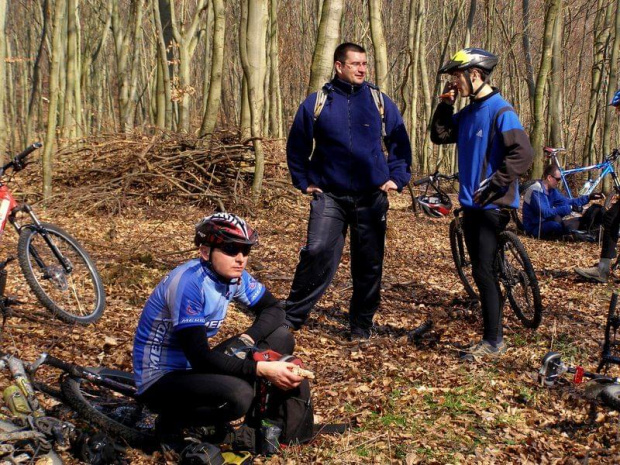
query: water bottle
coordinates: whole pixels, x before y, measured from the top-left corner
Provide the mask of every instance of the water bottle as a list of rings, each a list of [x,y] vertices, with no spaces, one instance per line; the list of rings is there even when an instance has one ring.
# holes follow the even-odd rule
[[[582,188],[579,193],[581,195],[586,195],[588,192],[592,184],[592,180],[590,179],[588,179]]]

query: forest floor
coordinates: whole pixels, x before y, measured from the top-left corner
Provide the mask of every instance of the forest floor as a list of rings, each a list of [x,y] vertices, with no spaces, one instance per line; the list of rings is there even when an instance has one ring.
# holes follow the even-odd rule
[[[573,267],[595,264],[599,250],[596,244],[543,242],[522,237],[538,275],[545,310],[541,326],[535,331],[524,329],[507,306],[504,321],[508,352],[497,362],[463,365],[448,343],[465,343],[479,339],[482,318],[463,301],[465,294],[455,272],[448,239],[449,218],[437,220],[411,214],[409,194],[391,194],[381,307],[375,318],[379,334],[367,348],[360,349],[343,344],[347,329],[347,313],[351,290],[348,245],[334,281],[312,315],[308,325],[296,334],[297,353],[317,376],[312,385],[315,414],[321,423],[348,423],[352,428],[341,436],[321,436],[309,445],[289,448],[280,455],[259,463],[408,463],[620,463],[619,415],[603,405],[586,399],[583,386],[566,382],[552,389],[541,388],[535,378],[542,356],[551,349],[562,353],[566,360],[594,370],[597,364],[610,295],[618,281],[600,286],[577,279]],[[174,203],[145,201],[123,205],[113,213],[70,209],[66,201],[50,207],[35,207],[43,219],[62,226],[78,238],[96,261],[105,284],[108,305],[100,322],[86,327],[66,325],[39,308],[22,278],[17,263],[10,265],[8,292],[26,302],[4,326],[2,348],[31,361],[42,351],[86,365],[100,364],[130,371],[133,334],[144,302],[161,278],[175,266],[194,255],[191,244],[194,223],[210,211]],[[286,298],[306,231],[309,198],[298,194],[277,195],[267,189],[260,206],[249,212],[246,206],[238,210],[260,231],[260,244],[250,256],[249,271],[269,287],[277,297]],[[407,341],[407,332],[431,317],[442,340],[434,347],[417,348]],[[217,340],[241,331],[251,320],[239,309],[233,308]],[[131,463],[162,463],[166,460],[159,454],[149,456],[138,450],[129,450]],[[7,230],[0,251],[0,258],[16,252],[16,236]],[[31,183],[20,187],[25,191],[36,191],[39,187]],[[69,187],[58,189],[70,201],[72,191]],[[279,173],[281,183],[289,183],[285,171]],[[0,374],[0,387],[8,381]]]

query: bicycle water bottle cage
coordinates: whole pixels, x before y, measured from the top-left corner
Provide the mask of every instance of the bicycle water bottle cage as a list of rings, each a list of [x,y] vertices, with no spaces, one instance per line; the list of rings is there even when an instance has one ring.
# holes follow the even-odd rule
[[[560,354],[556,352],[548,352],[543,358],[541,367],[538,373],[538,381],[543,386],[551,387],[556,383],[560,376],[567,371],[567,367],[562,363]]]

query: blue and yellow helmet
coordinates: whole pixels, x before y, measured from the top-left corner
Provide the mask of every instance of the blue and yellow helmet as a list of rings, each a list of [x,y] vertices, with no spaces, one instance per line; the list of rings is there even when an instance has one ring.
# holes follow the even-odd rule
[[[499,60],[497,56],[483,49],[477,48],[464,48],[455,54],[439,69],[438,74],[444,74],[451,73],[455,71],[464,71],[473,67],[478,68],[488,73],[492,71],[497,64]]]

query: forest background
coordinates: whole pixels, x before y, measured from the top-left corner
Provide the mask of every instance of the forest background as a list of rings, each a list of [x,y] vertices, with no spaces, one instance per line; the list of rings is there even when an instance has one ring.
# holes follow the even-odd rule
[[[437,148],[429,142],[428,125],[442,84],[435,70],[459,48],[481,46],[501,56],[491,80],[516,108],[537,152],[532,177],[542,172],[542,145],[567,146],[566,163],[596,162],[620,143],[618,120],[607,104],[618,86],[620,8],[618,0],[456,0],[450,3],[421,0],[0,0],[0,153],[10,156],[36,139],[45,142],[39,170],[32,168],[15,190],[41,209],[41,218],[61,224],[79,238],[95,258],[107,290],[107,309],[99,324],[87,327],[68,327],[40,313],[20,276],[11,273],[9,289],[27,303],[5,327],[3,345],[32,361],[42,349],[86,365],[99,364],[130,370],[133,330],[147,296],[164,274],[191,254],[192,223],[217,205],[246,215],[261,233],[261,244],[252,255],[249,269],[279,297],[285,297],[305,234],[308,202],[290,186],[283,149],[287,131],[300,101],[331,78],[334,46],[343,41],[359,42],[369,51],[370,77],[399,105],[411,136],[416,174],[457,171],[454,148]],[[596,364],[610,291],[618,284],[600,288],[573,278],[570,267],[590,265],[598,255],[597,244],[539,243],[523,238],[538,274],[546,312],[538,332],[524,331],[512,315],[506,314],[506,336],[510,349],[500,364],[472,367],[457,364],[454,352],[443,346],[418,351],[407,342],[406,332],[431,317],[444,340],[466,343],[479,336],[480,316],[463,299],[448,246],[448,220],[412,219],[409,197],[393,194],[391,204],[381,311],[377,314],[379,341],[363,353],[341,345],[351,288],[346,253],[337,276],[305,329],[296,334],[299,354],[318,375],[312,388],[319,421],[349,423],[352,429],[341,437],[324,437],[304,448],[292,448],[271,463],[544,463],[620,462],[617,413],[585,400],[582,388],[564,385],[550,392],[537,387],[534,375],[544,352],[554,348],[571,360],[591,367]],[[222,330],[222,338],[241,329],[248,319],[235,310],[235,321]],[[6,234],[0,251],[5,256],[14,252],[15,238]],[[166,460],[131,450],[134,463]]]

